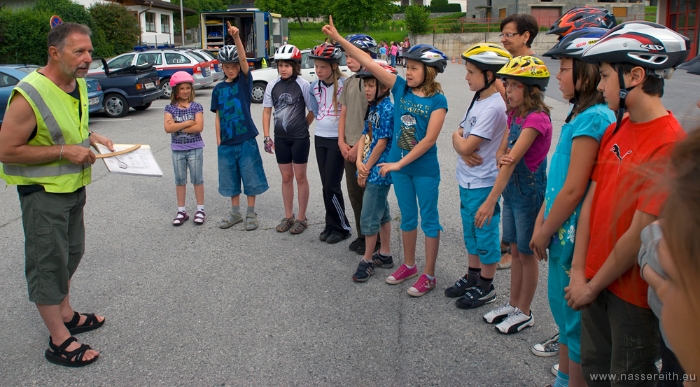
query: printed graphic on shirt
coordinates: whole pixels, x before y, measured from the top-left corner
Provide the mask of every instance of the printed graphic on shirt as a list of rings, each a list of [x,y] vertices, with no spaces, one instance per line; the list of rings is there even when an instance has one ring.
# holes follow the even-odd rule
[[[243,107],[240,100],[236,96],[238,93],[238,84],[235,84],[230,87],[219,88],[218,101],[226,101],[223,103],[224,109],[218,110],[220,122],[220,130],[222,141],[227,139],[247,133],[248,129],[245,124],[245,117],[243,114]]]
[[[274,116],[275,134],[285,137],[302,137],[305,133],[308,137],[308,124],[306,120],[306,104],[304,90],[299,84],[297,79],[291,79],[287,80],[278,80],[272,87],[270,94],[271,101],[274,106]],[[305,89],[308,94],[308,87]]]
[[[401,116],[401,132],[397,144],[401,149],[411,151],[418,142],[416,138],[416,119],[410,114],[405,114]]]
[[[316,119],[320,121],[327,117],[336,117],[340,115],[340,103],[336,101],[336,106],[333,105],[332,92],[334,86],[323,87],[320,81],[315,88],[313,94],[318,104],[318,112]],[[340,83],[338,86],[337,95],[339,96],[343,87]]]
[[[362,155],[363,160],[367,160],[368,154],[370,151],[370,146],[373,141],[373,136],[374,128],[378,128],[379,126],[380,115],[378,110],[373,110],[368,114],[367,121],[367,125],[368,129],[365,135],[365,144],[363,150],[363,157]]]
[[[616,144],[613,144],[611,150],[616,156],[619,161],[622,162],[625,157],[630,154],[632,154],[632,150],[628,150],[624,155],[622,153],[621,155],[621,150],[618,144],[614,143]]]

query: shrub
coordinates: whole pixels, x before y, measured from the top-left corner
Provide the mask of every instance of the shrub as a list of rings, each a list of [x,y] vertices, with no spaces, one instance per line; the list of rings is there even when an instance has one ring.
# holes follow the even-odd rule
[[[423,34],[429,32],[430,22],[430,13],[425,7],[412,5],[406,8],[405,14],[406,26],[409,31],[416,34]]]

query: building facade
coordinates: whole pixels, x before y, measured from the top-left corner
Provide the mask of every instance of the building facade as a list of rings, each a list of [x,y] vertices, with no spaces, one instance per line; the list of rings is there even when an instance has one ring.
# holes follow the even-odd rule
[[[691,42],[691,49],[688,60],[698,55],[698,48],[700,44],[700,21],[698,18],[698,11],[700,8],[700,0],[659,0],[657,8],[657,18],[658,22],[688,37]]]

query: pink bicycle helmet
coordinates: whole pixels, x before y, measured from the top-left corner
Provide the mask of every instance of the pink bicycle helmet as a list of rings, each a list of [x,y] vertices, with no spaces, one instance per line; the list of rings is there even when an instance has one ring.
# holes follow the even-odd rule
[[[176,86],[181,83],[189,83],[193,85],[194,85],[194,80],[191,74],[188,73],[184,71],[178,71],[171,76],[170,81],[170,85],[173,89]]]

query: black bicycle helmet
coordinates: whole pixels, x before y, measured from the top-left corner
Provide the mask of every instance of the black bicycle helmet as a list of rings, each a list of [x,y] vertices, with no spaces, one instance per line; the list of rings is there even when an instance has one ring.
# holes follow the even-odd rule
[[[375,53],[377,46],[377,42],[371,36],[364,34],[351,34],[346,37],[346,40],[355,46],[366,52]]]
[[[342,52],[337,46],[326,43],[316,46],[312,51],[308,58],[322,60],[331,63],[339,63],[342,56]]]

